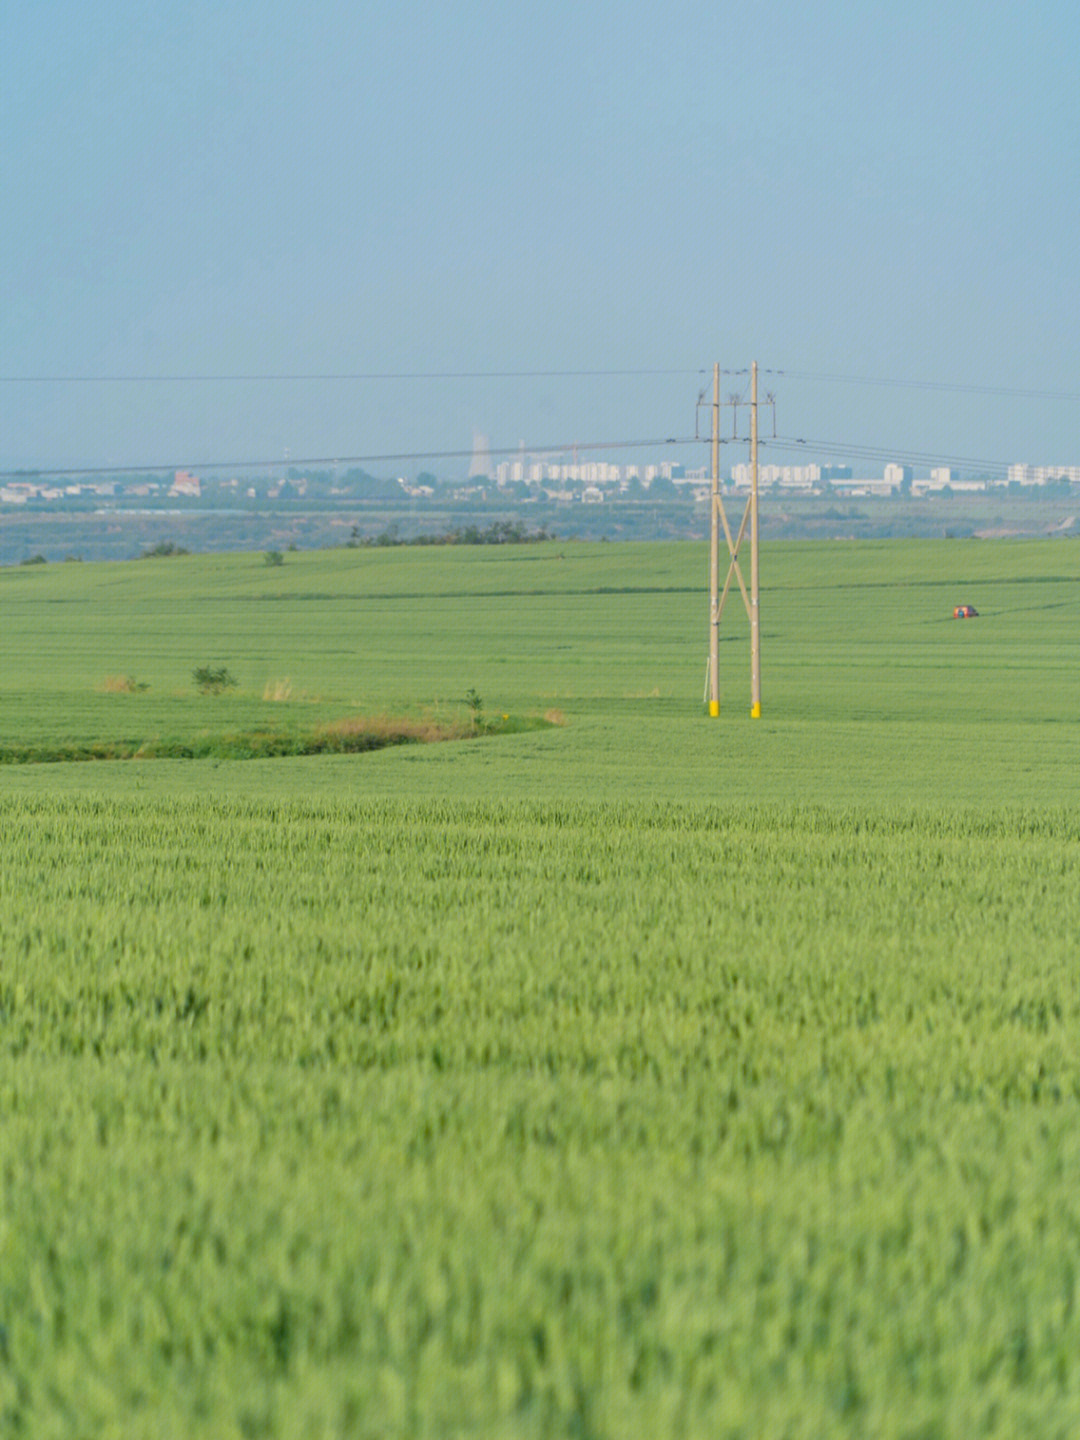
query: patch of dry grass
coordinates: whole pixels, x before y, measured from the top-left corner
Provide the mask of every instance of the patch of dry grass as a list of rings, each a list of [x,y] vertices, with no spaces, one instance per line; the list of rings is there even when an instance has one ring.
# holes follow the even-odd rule
[[[315,734],[346,743],[368,736],[377,743],[399,743],[404,742],[427,743],[460,738],[472,734],[471,724],[459,722],[441,722],[430,718],[420,719],[380,715],[348,717],[319,726]]]
[[[123,694],[140,693],[149,688],[147,682],[139,682],[133,676],[109,675],[104,678],[99,687],[104,693],[117,694]]]

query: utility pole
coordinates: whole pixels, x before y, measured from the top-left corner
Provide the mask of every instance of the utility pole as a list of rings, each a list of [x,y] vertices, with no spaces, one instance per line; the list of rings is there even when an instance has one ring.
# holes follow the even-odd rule
[[[719,414],[721,406],[719,391],[720,367],[713,365],[710,557],[710,628],[707,685],[709,717],[719,716],[719,625],[733,577],[737,582],[750,624],[751,652],[751,718],[761,718],[759,572],[759,487],[758,364],[754,362],[751,369],[750,429],[751,475],[750,495],[736,536],[732,536],[719,487]],[[739,550],[749,528],[751,559],[750,587],[748,591],[739,561]],[[727,544],[729,563],[723,587],[719,590],[719,536],[721,527]],[[734,394],[728,401],[733,410],[736,429],[733,438],[737,438],[737,410],[746,403]],[[768,394],[765,403],[774,407],[774,396]],[[705,399],[703,391],[698,405]]]
[[[751,584],[750,607],[751,657],[751,718],[761,718],[759,567],[759,526],[758,413],[758,366],[756,361],[752,363],[751,395],[751,501],[750,535],[751,541]]]
[[[711,444],[711,518],[710,541],[710,634],[709,657],[709,715],[714,718],[719,716],[719,622],[720,618],[719,597],[719,411],[719,365],[715,363],[713,371],[712,429]]]

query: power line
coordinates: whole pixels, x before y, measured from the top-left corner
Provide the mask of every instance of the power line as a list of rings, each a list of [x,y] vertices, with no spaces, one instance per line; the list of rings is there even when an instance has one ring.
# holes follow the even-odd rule
[[[873,386],[1029,399],[1080,401],[1080,392],[1060,390],[1040,390],[944,381],[912,380],[809,372],[794,370],[770,370],[763,373],[792,379]]]
[[[1008,462],[961,456],[849,442],[780,436],[761,442],[775,449],[790,451],[806,450],[843,456],[854,459],[906,462],[915,465],[950,465],[1007,472]]]
[[[630,369],[556,370],[540,370],[408,372],[217,374],[162,374],[150,375],[128,374],[104,375],[2,375],[0,381],[4,384],[153,384],[214,383],[416,381],[498,379],[536,379],[677,376],[705,374],[702,369]],[[744,373],[739,370],[724,373]]]
[[[0,471],[0,479],[39,478],[70,476],[145,474],[182,470],[223,471],[227,470],[296,468],[302,466],[338,466],[411,461],[470,459],[473,452],[469,450],[405,452],[327,457],[279,457],[274,459],[215,461],[114,466],[73,466],[44,469],[28,468]],[[528,453],[553,453],[637,448],[646,449],[702,443],[698,437],[669,437],[648,439],[534,444],[524,446]],[[520,446],[490,449],[490,456],[518,456],[521,452]]]
[[[705,375],[705,368],[491,370],[487,371],[417,371],[260,373],[0,375],[0,384],[82,385],[87,384],[284,383],[538,379],[620,378]],[[942,381],[851,375],[788,369],[762,369],[761,374],[798,380],[1029,399],[1080,401],[1080,392],[1075,391],[994,386],[955,381]],[[746,376],[750,372],[746,367],[720,370],[723,376]]]

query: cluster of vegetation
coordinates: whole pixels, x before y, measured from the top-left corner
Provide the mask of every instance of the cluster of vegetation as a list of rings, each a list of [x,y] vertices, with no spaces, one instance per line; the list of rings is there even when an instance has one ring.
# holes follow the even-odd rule
[[[357,525],[353,528],[346,548],[410,546],[499,545],[535,544],[555,539],[555,535],[542,526],[532,529],[517,521],[494,521],[485,527],[470,525],[433,534],[402,535],[397,524],[392,524],[375,536],[365,536]]]
[[[139,558],[157,558],[181,556],[189,554],[188,549],[174,542],[162,540],[147,548],[142,551]]]
[[[206,695],[216,695],[237,687],[238,682],[225,665],[203,665],[195,668],[192,673],[193,682],[200,693]]]
[[[299,724],[264,725],[253,729],[227,728],[180,737],[121,738],[73,740],[0,740],[0,765],[117,760],[186,759],[245,760],[339,754],[360,754],[392,746],[457,740],[476,735],[518,734],[549,728],[559,721],[544,717],[503,716],[489,719],[469,701],[470,713],[468,721],[443,721],[383,716],[351,716],[335,721],[306,726]]]

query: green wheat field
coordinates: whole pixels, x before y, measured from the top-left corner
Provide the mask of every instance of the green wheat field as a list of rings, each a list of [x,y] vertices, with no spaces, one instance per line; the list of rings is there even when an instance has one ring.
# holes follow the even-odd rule
[[[1080,544],[1048,540],[773,544],[762,555],[763,719],[749,719],[748,635],[736,594],[723,618],[720,720],[703,714],[707,616],[705,546],[573,544],[289,553],[279,567],[254,554],[0,569],[0,1435],[38,1440],[467,1437],[524,1440],[967,1440],[1080,1434]],[[401,719],[438,742],[271,758],[249,741]],[[191,680],[197,667],[226,667],[236,686],[202,695]],[[145,758],[64,762],[96,750]]]

